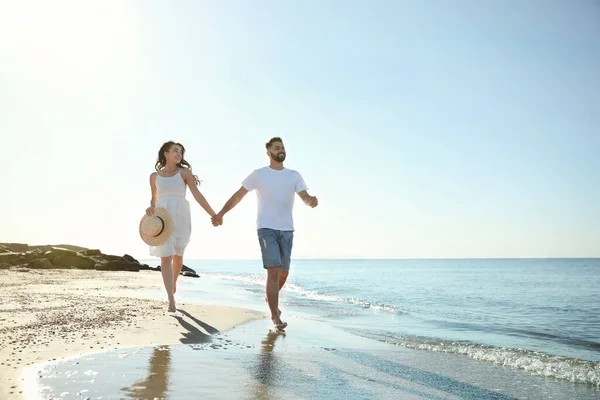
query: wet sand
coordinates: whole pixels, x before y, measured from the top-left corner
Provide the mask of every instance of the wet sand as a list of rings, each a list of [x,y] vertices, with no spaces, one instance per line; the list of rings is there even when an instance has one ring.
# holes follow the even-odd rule
[[[149,290],[164,291],[160,273],[153,271],[127,272],[108,272],[77,270],[0,270],[0,400],[25,399],[22,374],[23,368],[34,364],[84,355],[88,353],[134,346],[148,346],[205,342],[212,335],[226,331],[250,320],[265,317],[253,311],[236,308],[195,304],[178,304],[179,313],[174,316],[167,313],[167,302],[154,300],[146,294]],[[180,277],[180,281],[194,278]]]
[[[434,400],[457,399],[489,400],[542,399],[567,400],[580,399],[600,399],[600,392],[584,385],[572,385],[451,354],[428,352],[398,347],[349,334],[325,324],[300,318],[289,317],[290,327],[283,333],[274,331],[268,320],[254,320],[229,331],[213,335],[202,343],[141,347],[107,351],[57,363],[50,363],[30,369],[31,379],[41,385],[41,399],[175,399],[179,400],[210,399],[328,399],[420,399]]]

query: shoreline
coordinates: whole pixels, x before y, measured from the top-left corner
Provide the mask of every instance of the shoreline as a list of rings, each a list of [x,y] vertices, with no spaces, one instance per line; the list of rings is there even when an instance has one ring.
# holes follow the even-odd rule
[[[201,278],[199,282],[180,280],[180,315],[169,315],[160,273],[151,271],[135,272],[111,272],[72,270],[49,271],[11,269],[0,273],[0,354],[0,363],[16,359],[19,365],[0,365],[0,381],[8,370],[20,385],[15,388],[3,384],[0,399],[83,398],[111,397],[155,398],[167,397],[180,398],[296,398],[396,398],[419,399],[469,397],[496,400],[519,398],[543,399],[600,398],[597,389],[536,375],[457,354],[400,347],[347,331],[326,320],[285,309],[292,329],[283,333],[274,331],[271,323],[254,301],[263,297],[254,291],[242,291],[243,297],[228,284],[223,285]],[[7,334],[11,321],[16,319],[20,324]]]
[[[0,271],[0,398],[8,400],[23,399],[32,394],[30,386],[23,385],[27,376],[31,376],[32,366],[112,349],[145,346],[210,342],[211,335],[232,329],[251,320],[267,318],[253,311],[237,308],[191,303],[177,303],[178,312],[172,316],[167,311],[167,302],[138,293],[143,290],[163,290],[161,274],[154,271],[121,272],[67,269],[55,270],[11,269]],[[180,279],[190,279],[181,275]]]

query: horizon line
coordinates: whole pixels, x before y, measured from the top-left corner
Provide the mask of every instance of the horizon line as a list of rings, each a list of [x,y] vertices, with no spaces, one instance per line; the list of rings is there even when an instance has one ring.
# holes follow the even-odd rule
[[[593,260],[600,259],[600,256],[594,256],[590,257],[436,257],[428,258],[424,257],[414,258],[350,258],[308,258],[304,257],[300,258],[293,258],[292,261],[356,261],[360,260],[371,261],[375,260],[388,261],[407,260],[405,261],[426,260]],[[261,261],[261,258],[202,258],[184,257],[184,260],[219,261]],[[153,260],[156,258],[152,257],[153,258],[138,258],[141,260]],[[160,261],[158,258],[156,261]]]

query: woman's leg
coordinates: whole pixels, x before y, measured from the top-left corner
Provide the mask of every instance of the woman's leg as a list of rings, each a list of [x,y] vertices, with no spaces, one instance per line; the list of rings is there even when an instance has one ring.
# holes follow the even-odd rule
[[[183,264],[183,256],[175,255],[174,254],[172,263],[173,269],[173,293],[176,293],[177,289],[177,280],[180,275]]]
[[[161,272],[163,280],[164,285],[167,293],[169,304],[168,312],[175,312],[176,310],[173,288],[174,286],[173,277],[172,256],[167,257],[161,257]]]

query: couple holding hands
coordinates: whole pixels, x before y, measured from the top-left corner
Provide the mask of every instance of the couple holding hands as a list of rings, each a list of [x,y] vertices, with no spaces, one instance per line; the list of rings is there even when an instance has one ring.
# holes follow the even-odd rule
[[[282,330],[288,325],[281,320],[281,312],[278,307],[279,299],[279,292],[286,282],[290,267],[294,228],[292,212],[296,193],[307,206],[315,208],[318,204],[317,198],[308,194],[308,188],[300,174],[296,171],[284,168],[283,163],[286,157],[286,152],[282,139],[274,136],[265,145],[270,162],[269,166],[254,170],[242,183],[241,188],[231,196],[219,213],[215,213],[198,188],[199,182],[198,177],[192,174],[190,164],[184,159],[185,149],[181,144],[170,141],[163,144],[159,151],[154,173],[149,177],[152,195],[151,205],[140,223],[140,236],[150,247],[150,254],[161,258],[161,272],[169,303],[168,312],[176,312],[174,294],[176,290],[176,282],[182,268],[185,249],[190,240],[191,228],[190,206],[185,197],[188,186],[197,203],[211,216],[212,225],[217,226],[222,225],[224,215],[236,206],[249,191],[256,190],[258,202],[257,230],[264,268],[267,272],[266,289],[266,297],[271,313],[271,318],[276,328]]]

